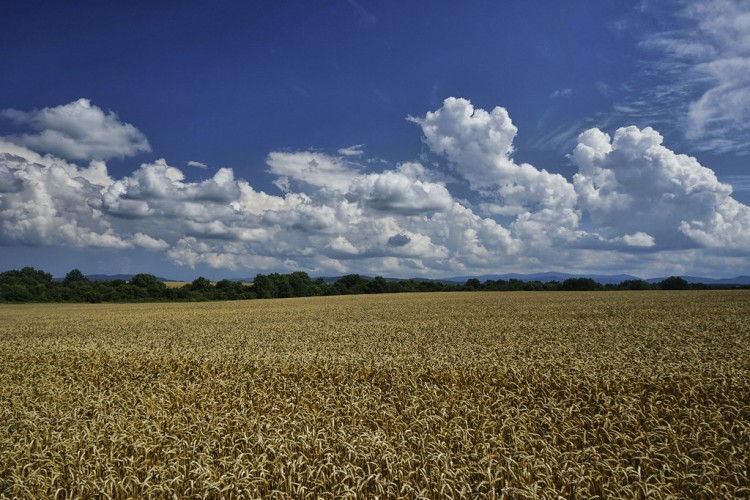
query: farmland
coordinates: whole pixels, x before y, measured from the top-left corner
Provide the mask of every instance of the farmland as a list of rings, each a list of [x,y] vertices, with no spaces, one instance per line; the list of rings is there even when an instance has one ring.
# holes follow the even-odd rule
[[[0,497],[219,497],[402,497],[473,496],[525,498],[588,497],[750,497],[750,293],[743,291],[500,293],[486,292],[344,296],[213,303],[0,305]]]

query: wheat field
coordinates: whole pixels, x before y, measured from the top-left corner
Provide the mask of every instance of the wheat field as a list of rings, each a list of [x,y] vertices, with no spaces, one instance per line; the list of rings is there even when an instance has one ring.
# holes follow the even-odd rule
[[[473,293],[396,294],[210,303],[55,305],[0,305],[0,495],[4,498],[422,498],[455,497],[510,498],[715,498],[750,497],[750,292],[695,292]]]

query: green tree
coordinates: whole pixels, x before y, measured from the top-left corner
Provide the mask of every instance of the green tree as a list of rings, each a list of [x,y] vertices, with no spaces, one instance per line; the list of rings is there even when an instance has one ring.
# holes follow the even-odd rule
[[[190,287],[192,291],[206,291],[211,290],[212,286],[210,280],[204,277],[200,276],[191,283]]]
[[[130,284],[137,289],[135,293],[138,297],[147,298],[160,299],[168,296],[166,285],[158,280],[158,278],[151,274],[141,273],[134,275],[131,279]]]
[[[269,279],[273,282],[276,292],[274,297],[281,298],[289,298],[295,296],[294,291],[290,282],[289,275],[286,275],[277,273],[273,273],[269,275]]]
[[[690,285],[684,278],[675,276],[671,276],[659,282],[658,287],[664,290],[686,290],[691,288]]]
[[[248,298],[252,295],[251,288],[240,282],[228,280],[229,279],[223,279],[215,284],[216,298],[219,299],[234,300],[239,299]]]
[[[67,287],[83,282],[89,282],[88,278],[85,277],[81,271],[77,269],[74,269],[68,272],[63,280],[63,285]]]
[[[148,288],[154,286],[158,283],[157,277],[153,275],[141,273],[135,275],[131,278],[130,283],[135,286],[142,288]]]
[[[29,267],[25,267],[20,270],[12,270],[0,273],[0,299],[8,301],[46,301],[59,299],[60,296],[58,284],[52,281],[52,277],[49,273]]]
[[[21,284],[0,284],[0,295],[4,301],[11,302],[26,302],[32,300],[32,295],[28,289],[28,288]]]
[[[292,291],[293,295],[297,297],[302,297],[315,295],[314,285],[312,280],[308,274],[304,272],[299,271],[289,274],[288,281]]]
[[[376,293],[384,293],[388,292],[388,282],[381,276],[377,276],[371,281],[367,284],[366,288],[366,292],[371,294]]]
[[[477,290],[481,288],[481,283],[479,279],[475,278],[469,278],[464,285],[466,289],[471,290]]]
[[[625,280],[618,285],[618,288],[626,290],[647,290],[651,289],[651,285],[647,282],[643,280]]]
[[[336,287],[342,294],[355,294],[364,293],[365,287],[368,282],[369,281],[358,274],[350,274],[342,277],[334,283]]]
[[[261,274],[257,274],[253,281],[253,290],[257,298],[271,298],[276,296],[276,290],[274,285],[267,275]]]
[[[562,282],[559,288],[560,290],[569,291],[591,291],[598,290],[602,289],[602,285],[593,279],[591,278],[568,278]]]

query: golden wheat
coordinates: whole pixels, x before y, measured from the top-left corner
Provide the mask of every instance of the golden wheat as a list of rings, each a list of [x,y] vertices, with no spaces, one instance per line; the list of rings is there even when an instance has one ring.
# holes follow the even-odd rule
[[[750,497],[750,292],[609,292],[605,293],[464,293],[357,296],[195,304],[67,305],[0,306],[0,496],[9,498],[264,497],[271,498],[416,497],[560,498]]]

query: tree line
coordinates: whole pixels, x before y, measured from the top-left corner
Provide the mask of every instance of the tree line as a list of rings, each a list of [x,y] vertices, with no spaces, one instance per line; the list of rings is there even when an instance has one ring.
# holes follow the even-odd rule
[[[136,274],[129,280],[90,280],[77,269],[72,270],[61,280],[54,280],[51,274],[31,267],[0,273],[0,302],[126,302],[237,300],[357,294],[455,291],[578,291],[621,290],[672,290],[705,289],[706,285],[689,283],[682,278],[673,276],[653,284],[640,280],[629,280],[616,284],[603,285],[590,278],[570,278],[560,282],[523,281],[518,279],[481,281],[473,277],[462,283],[411,279],[407,280],[387,280],[381,276],[369,278],[354,274],[344,276],[333,282],[328,282],[321,278],[313,279],[305,272],[257,274],[251,285],[226,279],[213,283],[202,276],[179,288],[171,288],[151,274]]]

